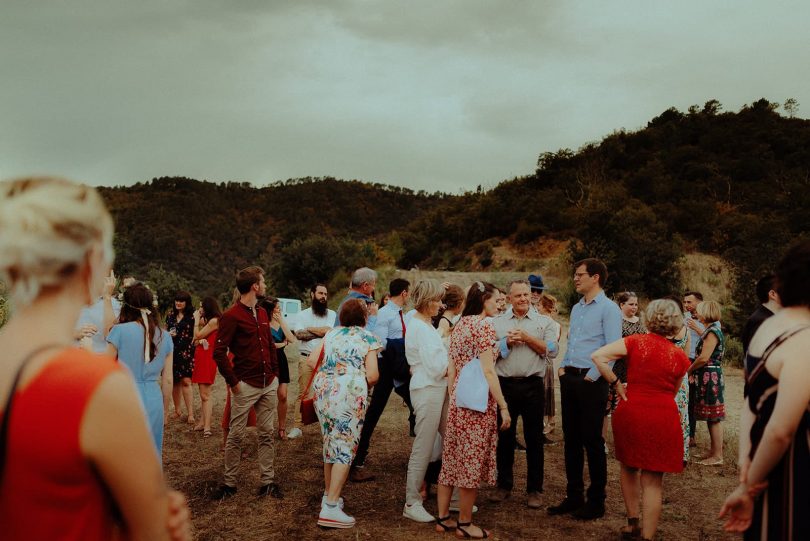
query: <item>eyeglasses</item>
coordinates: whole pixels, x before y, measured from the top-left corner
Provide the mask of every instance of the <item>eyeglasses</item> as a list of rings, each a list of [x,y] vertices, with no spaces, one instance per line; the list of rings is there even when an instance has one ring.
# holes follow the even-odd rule
[[[590,276],[590,274],[586,272],[577,273],[575,272],[573,277],[575,278],[573,279],[579,278],[585,276]]]

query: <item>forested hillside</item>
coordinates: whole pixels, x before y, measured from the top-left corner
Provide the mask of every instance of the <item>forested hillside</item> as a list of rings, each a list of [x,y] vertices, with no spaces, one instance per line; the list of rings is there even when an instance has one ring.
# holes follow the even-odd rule
[[[487,256],[502,238],[520,245],[543,237],[571,241],[570,257],[593,255],[605,259],[611,270],[611,289],[636,289],[654,297],[683,288],[675,263],[687,250],[718,254],[734,265],[739,313],[747,313],[754,301],[749,289],[757,276],[770,268],[789,242],[810,232],[810,121],[779,115],[778,105],[762,99],[736,112],[724,112],[716,100],[683,112],[669,108],[638,131],[617,131],[576,151],[567,149],[540,154],[536,174],[499,183],[494,189],[455,196],[331,178],[292,180],[257,189],[246,183],[215,184],[183,178],[162,178],[130,187],[104,188],[102,192],[116,218],[118,267],[123,271],[206,294],[219,294],[230,286],[234,269],[258,261],[270,268],[275,293],[298,296],[313,279],[345,283],[347,270],[358,264],[396,264],[400,266],[461,270],[473,263],[486,266]]]

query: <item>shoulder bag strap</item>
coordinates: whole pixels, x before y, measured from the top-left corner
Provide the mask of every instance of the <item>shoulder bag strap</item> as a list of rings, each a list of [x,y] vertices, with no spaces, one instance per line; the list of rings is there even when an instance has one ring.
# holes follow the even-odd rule
[[[14,396],[22,373],[24,369],[30,360],[40,353],[46,350],[61,347],[59,344],[49,344],[38,348],[28,354],[21,363],[15,375],[11,386],[9,390],[5,406],[2,411],[2,419],[0,419],[0,485],[2,485],[2,481],[6,456],[9,421],[11,415]]]
[[[326,343],[327,342],[323,341],[321,351],[308,383],[305,391],[302,396],[307,397],[309,393],[312,383],[325,356],[325,351]]]

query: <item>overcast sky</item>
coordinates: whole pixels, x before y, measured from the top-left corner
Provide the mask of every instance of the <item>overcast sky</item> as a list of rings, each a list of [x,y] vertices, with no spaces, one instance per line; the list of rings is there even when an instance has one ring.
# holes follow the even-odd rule
[[[260,185],[290,178],[325,175],[455,193],[533,172],[539,153],[596,141],[618,128],[637,129],[671,105],[682,109],[715,98],[732,111],[761,97],[780,102],[795,96],[803,118],[810,109],[810,71],[806,61],[810,3],[731,1],[518,1],[448,0],[383,2],[330,0],[62,1],[1,0],[0,5],[0,178],[36,173],[58,174],[97,185],[126,185],[168,174],[217,181],[247,181]]]

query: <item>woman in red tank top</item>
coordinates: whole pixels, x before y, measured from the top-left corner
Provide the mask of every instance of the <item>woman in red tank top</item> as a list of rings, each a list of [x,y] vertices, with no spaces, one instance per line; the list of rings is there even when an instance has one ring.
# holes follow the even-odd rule
[[[0,183],[0,279],[7,285],[16,309],[13,317],[0,331],[0,427],[0,444],[0,520],[3,540],[105,540],[122,534],[132,540],[188,539],[189,535],[188,513],[181,495],[167,492],[158,460],[130,376],[110,358],[74,348],[72,330],[82,307],[94,301],[104,283],[104,298],[109,300],[116,283],[110,268],[112,257],[112,220],[94,189],[58,179],[36,178]],[[112,324],[112,306],[109,302],[109,320]]]

